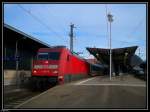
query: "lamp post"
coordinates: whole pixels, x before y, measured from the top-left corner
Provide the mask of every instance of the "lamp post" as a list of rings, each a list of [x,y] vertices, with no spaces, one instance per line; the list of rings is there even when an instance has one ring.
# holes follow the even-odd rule
[[[108,21],[110,22],[110,33],[109,31],[110,35],[108,36],[110,36],[109,40],[110,39],[109,43],[110,41],[110,81],[111,79],[111,75],[112,69],[111,71],[112,62],[111,64],[112,59],[112,55],[111,46],[111,22],[113,22],[112,16],[113,17],[110,13],[106,16],[108,17]]]
[[[18,88],[19,84],[19,82],[18,79],[19,81],[18,72],[19,62],[18,58],[19,60],[18,51],[18,42],[23,39],[26,39],[26,37],[24,37],[16,41],[16,47],[15,54],[16,66],[16,84]]]

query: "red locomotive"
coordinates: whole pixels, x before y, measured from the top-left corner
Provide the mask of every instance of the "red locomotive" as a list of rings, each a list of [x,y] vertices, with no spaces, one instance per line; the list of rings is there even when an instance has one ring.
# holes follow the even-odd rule
[[[64,46],[62,46],[60,47],[44,48],[40,48],[38,51],[37,55],[37,59],[33,61],[32,78],[32,85],[37,88],[42,88],[46,86],[47,85],[52,84],[50,85],[62,84],[65,82],[67,82],[81,78],[88,77],[91,72],[91,68],[94,66],[91,67],[91,64],[89,63],[84,59],[73,53],[68,49]]]

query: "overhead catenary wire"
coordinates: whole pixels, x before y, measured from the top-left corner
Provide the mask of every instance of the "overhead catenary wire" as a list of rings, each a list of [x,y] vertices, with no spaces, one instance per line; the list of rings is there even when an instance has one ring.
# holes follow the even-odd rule
[[[143,23],[144,22],[144,18],[142,18],[134,28],[131,32],[127,37],[130,38],[131,36],[129,35],[131,35],[137,31]]]
[[[86,33],[86,35],[92,35],[93,38],[95,38],[100,39],[101,38],[106,39],[107,36],[105,35],[101,36],[103,35],[96,34],[92,34],[88,32],[85,32],[84,30],[84,33]],[[122,40],[112,39],[113,41],[117,41],[121,43],[122,46],[124,43],[133,44],[137,44],[140,40],[135,42],[134,40],[134,42],[126,41]],[[88,39],[85,38],[81,38],[86,40]],[[76,40],[76,41],[80,42],[77,40]],[[82,32],[83,34],[83,30]],[[96,39],[94,39],[92,39],[94,40]],[[85,36],[85,37],[86,37],[87,36]]]
[[[50,15],[54,17],[55,21],[57,20],[56,24],[57,22],[57,24],[60,28],[60,30],[61,28],[63,32],[67,32],[65,28],[62,26],[58,20],[58,19],[55,18],[59,18],[55,16],[53,12],[52,14],[52,11],[47,7],[46,6],[48,13],[50,13]],[[69,41],[67,40],[64,42],[69,43]],[[65,39],[66,39],[66,38],[65,37]]]
[[[136,26],[137,27],[133,27],[135,28],[127,35],[127,38],[130,38],[133,33],[137,33],[136,32],[141,25],[143,24],[143,19],[145,18],[142,18],[138,23]],[[121,41],[124,43],[119,45],[122,46],[123,46],[125,42],[126,43],[130,43],[132,42]],[[139,40],[142,41],[147,41],[145,40]],[[133,36],[132,35],[132,37],[133,37]],[[135,41],[135,43],[136,43],[136,42]]]
[[[22,6],[23,5],[17,4],[21,9],[27,13],[33,18],[46,28],[55,34],[56,36],[61,37],[63,36],[60,35],[51,28],[38,18],[36,18],[38,17],[34,15],[29,11]],[[64,41],[64,42],[68,42],[67,41],[62,38]]]
[[[63,28],[63,31],[66,31],[66,29],[61,25],[59,21],[57,21],[57,24],[59,24],[59,26],[62,30]],[[53,14],[55,13],[51,13],[53,12],[47,7],[48,12],[54,17],[57,17]]]

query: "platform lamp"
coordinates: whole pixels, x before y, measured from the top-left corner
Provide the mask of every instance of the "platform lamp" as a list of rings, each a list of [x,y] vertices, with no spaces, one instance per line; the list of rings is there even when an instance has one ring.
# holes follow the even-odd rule
[[[26,39],[25,35],[23,38],[22,36],[22,38],[17,40],[16,43],[15,57],[16,63],[16,86],[19,87],[19,82],[18,79],[19,81],[18,70],[19,61],[18,50],[18,44],[20,40]]]
[[[109,37],[110,41],[109,40],[110,44],[110,79],[111,81],[111,77],[112,69],[111,71],[112,62],[111,64],[112,59],[112,55],[111,46],[111,23],[113,22],[113,18],[112,17],[114,16],[109,13],[107,16],[108,18],[108,20],[110,24],[110,33],[109,31],[110,35],[110,39]]]

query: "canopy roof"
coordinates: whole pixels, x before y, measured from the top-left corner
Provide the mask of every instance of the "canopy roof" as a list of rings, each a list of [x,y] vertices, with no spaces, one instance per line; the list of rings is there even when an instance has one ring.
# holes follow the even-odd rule
[[[124,62],[129,63],[131,59],[131,58],[134,54],[138,46],[134,46],[130,47],[118,48],[112,49],[112,61],[116,64],[124,64]],[[111,49],[97,48],[91,48],[87,47],[86,49],[99,61],[102,63],[109,64],[110,56],[109,54],[110,50]]]

